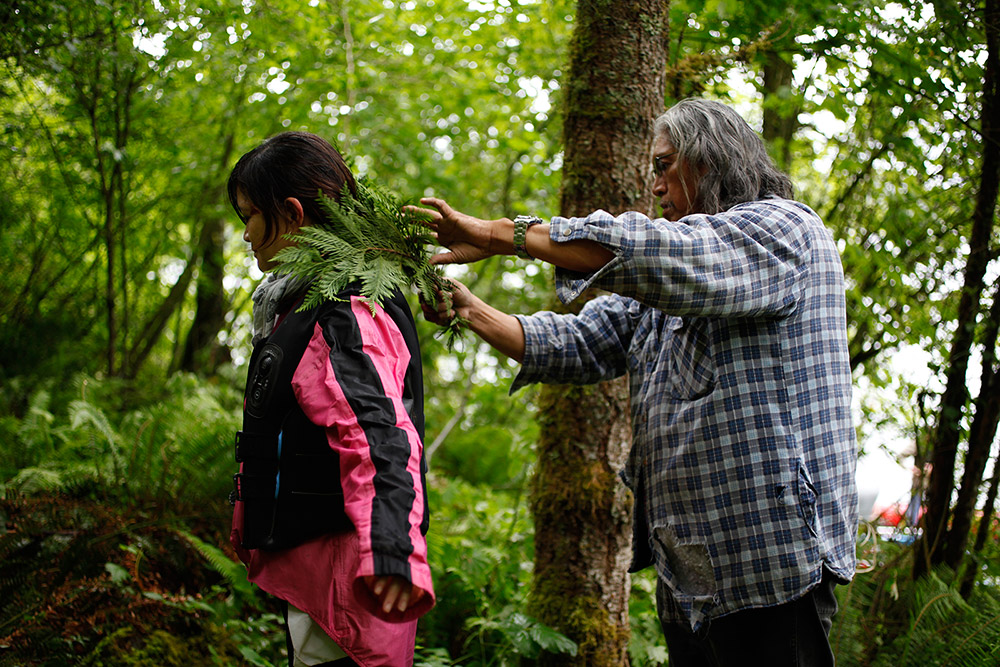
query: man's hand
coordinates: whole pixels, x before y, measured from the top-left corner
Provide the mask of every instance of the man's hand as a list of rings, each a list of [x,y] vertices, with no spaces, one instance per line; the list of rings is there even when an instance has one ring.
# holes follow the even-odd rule
[[[465,285],[454,279],[449,279],[452,288],[450,292],[446,291],[438,291],[436,303],[427,303],[421,297],[420,304],[425,319],[440,326],[445,326],[457,316],[468,317],[468,308],[473,302],[475,297]]]
[[[397,575],[390,576],[365,576],[365,582],[385,613],[390,613],[394,609],[399,612],[404,612],[412,605],[417,603],[425,594],[423,590],[415,586],[404,577]]]
[[[453,279],[449,279],[452,288],[451,292],[441,291],[437,293],[437,303],[420,302],[423,313],[427,321],[444,326],[456,316],[463,318],[467,323],[470,329],[498,351],[519,362],[523,360],[525,349],[525,335],[521,324],[518,319],[491,306],[473,294],[465,285]]]
[[[454,210],[443,200],[431,197],[419,200],[422,204],[432,206],[433,210],[411,206],[406,207],[407,210],[427,216],[428,220],[422,223],[433,231],[439,244],[448,248],[450,252],[442,253],[431,257],[429,261],[433,264],[470,263],[498,254],[510,254],[513,250],[511,243],[510,252],[504,251],[500,242],[494,238],[495,228],[501,221],[488,221],[479,219]]]

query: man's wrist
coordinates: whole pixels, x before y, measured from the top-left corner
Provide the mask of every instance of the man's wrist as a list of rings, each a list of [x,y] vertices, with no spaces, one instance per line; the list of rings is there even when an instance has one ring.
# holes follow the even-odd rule
[[[535,259],[528,253],[526,247],[526,239],[527,231],[531,226],[541,223],[541,219],[535,216],[520,215],[515,218],[514,223],[513,249],[516,256],[522,259],[529,260]]]

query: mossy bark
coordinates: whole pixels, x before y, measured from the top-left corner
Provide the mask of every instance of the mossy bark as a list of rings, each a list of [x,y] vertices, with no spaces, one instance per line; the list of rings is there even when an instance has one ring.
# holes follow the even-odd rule
[[[618,477],[631,442],[627,382],[623,379],[587,387],[547,386],[541,391],[538,461],[532,500],[536,529],[535,581],[531,599],[532,615],[578,642],[578,656],[542,655],[539,665],[628,665],[628,604],[631,525],[631,498]],[[659,0],[583,0],[579,1],[564,97],[564,161],[560,211],[565,216],[585,215],[599,208],[614,213],[630,210],[652,211],[650,152],[653,138],[652,120],[663,110],[669,3]],[[567,311],[556,302],[554,309]]]

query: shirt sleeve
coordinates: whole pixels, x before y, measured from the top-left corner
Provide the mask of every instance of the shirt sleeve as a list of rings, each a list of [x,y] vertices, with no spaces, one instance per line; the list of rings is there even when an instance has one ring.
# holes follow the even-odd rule
[[[551,312],[541,312],[530,316],[516,315],[525,333],[525,353],[520,370],[511,387],[511,393],[525,385],[537,382],[574,384],[590,384],[619,377],[627,371],[627,353],[633,333],[642,311],[642,306],[636,301],[615,295],[604,295],[585,303],[579,314],[559,314]]]
[[[421,527],[426,509],[421,471],[423,443],[405,407],[404,379],[411,356],[397,324],[379,307],[373,315],[368,304],[355,296],[348,302],[327,304],[291,383],[300,405],[311,421],[326,428],[330,446],[339,453],[345,510],[358,532],[360,556],[354,589],[359,597],[367,593],[361,585],[365,576],[401,575],[428,593],[419,603],[433,605],[433,590],[425,540]]]
[[[677,316],[780,316],[793,310],[803,288],[802,276],[808,267],[809,230],[822,225],[815,213],[799,203],[775,198],[740,205],[717,215],[692,214],[677,222],[650,218],[638,212],[628,212],[615,217],[602,210],[582,218],[552,218],[549,237],[556,242],[584,239],[598,242],[616,254],[604,267],[588,275],[557,269],[556,276],[557,295],[564,302],[572,301],[589,287],[596,287],[638,300],[647,305]]]

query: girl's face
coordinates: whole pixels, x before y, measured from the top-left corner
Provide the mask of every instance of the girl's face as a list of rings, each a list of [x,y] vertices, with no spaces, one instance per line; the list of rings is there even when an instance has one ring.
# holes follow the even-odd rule
[[[245,224],[243,239],[249,243],[260,270],[265,273],[277,266],[273,259],[274,255],[283,248],[294,244],[283,236],[298,229],[287,216],[281,216],[276,221],[277,225],[276,232],[271,238],[267,238],[265,221],[262,213],[246,195],[243,191],[239,190],[237,194],[237,205]]]

